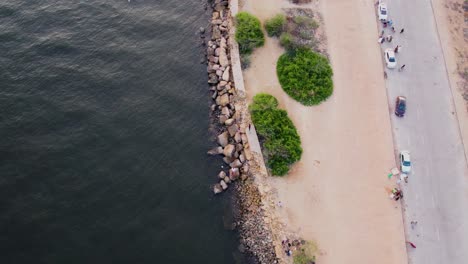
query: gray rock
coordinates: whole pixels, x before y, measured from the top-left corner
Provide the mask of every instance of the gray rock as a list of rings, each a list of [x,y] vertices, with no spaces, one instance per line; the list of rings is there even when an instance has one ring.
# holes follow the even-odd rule
[[[234,119],[229,119],[227,120],[226,120],[224,124],[227,126],[231,126],[235,121]]]
[[[248,163],[245,163],[242,167],[242,172],[246,174],[247,173],[248,173],[250,168]]]
[[[218,194],[223,192],[223,188],[222,188],[221,184],[216,184],[213,186],[213,190],[214,194]]]
[[[205,28],[201,27],[200,26],[199,31],[202,35],[203,34],[205,33]]]
[[[210,73],[209,76],[208,83],[213,84],[219,83],[218,82],[218,78],[216,74],[214,73]]]
[[[232,182],[231,181],[229,177],[227,176],[225,176],[223,180],[228,184]]]
[[[229,165],[231,163],[235,160],[235,158],[225,157],[224,156],[223,160],[225,163]]]
[[[230,68],[228,66],[225,71],[224,71],[222,75],[222,79],[225,81],[229,81],[230,77],[230,71],[229,73]]]
[[[212,38],[213,40],[220,39],[221,37],[221,32],[219,28],[217,27],[219,26],[213,26],[212,34]]]
[[[229,108],[225,106],[225,107],[222,108],[221,112],[222,114],[228,116],[226,117],[230,117],[231,114]]]
[[[220,179],[224,179],[226,177],[226,173],[224,171],[220,171],[218,175],[218,176]]]
[[[225,52],[223,48],[220,52],[219,59],[219,64],[224,67],[225,67],[229,65],[229,63],[226,52]]]
[[[223,147],[225,147],[228,143],[229,137],[228,132],[223,132],[222,134],[218,135],[218,143]]]
[[[221,147],[217,147],[215,148],[214,148],[208,151],[207,154],[212,155],[218,155],[223,153],[223,148]]]
[[[216,110],[216,104],[212,104],[210,108],[210,109],[212,112]]]
[[[212,99],[215,99],[216,98],[218,94],[217,91],[213,91],[215,92],[212,94]]]
[[[239,131],[237,132],[236,133],[234,137],[234,139],[236,143],[240,143],[242,141],[241,137],[241,133]]]
[[[231,137],[234,137],[235,135],[238,131],[238,125],[236,124],[234,124],[228,127],[228,131]]]
[[[243,164],[246,160],[245,155],[243,153],[239,155],[239,159]]]
[[[222,106],[224,106],[228,105],[230,101],[229,100],[229,96],[228,94],[224,94],[222,95],[217,97],[216,100],[216,104]]]
[[[242,162],[241,162],[237,159],[235,160],[231,163],[229,164],[231,168],[240,168],[242,166]]]
[[[235,145],[229,144],[224,147],[223,154],[227,157],[233,158],[232,157],[234,156],[235,150]]]
[[[229,176],[230,180],[234,181],[238,179],[240,175],[239,169],[237,168],[231,168],[229,171]]]
[[[225,124],[225,123],[228,118],[228,117],[224,115],[220,115],[219,118],[219,122],[221,125]]]
[[[228,186],[224,180],[221,180],[219,184],[220,184],[223,190],[225,190],[229,187]]]

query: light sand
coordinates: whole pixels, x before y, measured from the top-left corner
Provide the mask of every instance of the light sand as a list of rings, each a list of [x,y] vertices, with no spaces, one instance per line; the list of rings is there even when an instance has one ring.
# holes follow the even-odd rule
[[[328,101],[318,106],[305,107],[288,97],[281,88],[276,77],[276,61],[283,51],[275,40],[268,38],[264,46],[253,53],[251,67],[244,72],[245,87],[249,98],[260,92],[267,92],[278,98],[281,107],[286,109],[298,129],[304,151],[301,161],[294,166],[290,174],[284,178],[271,178],[271,182],[284,206],[278,209],[283,215],[289,229],[298,233],[307,240],[315,241],[320,248],[319,263],[368,263],[395,264],[407,263],[400,205],[389,199],[388,192],[394,185],[385,176],[395,164],[380,50],[376,43],[377,30],[372,0],[328,0],[323,2],[321,7],[325,22],[330,56],[334,73],[334,94]],[[279,12],[281,8],[289,5],[286,0],[247,0],[243,8],[263,20]]]
[[[465,154],[468,154],[468,103],[463,98],[463,92],[468,93],[468,83],[460,77],[460,73],[468,69],[468,40],[464,38],[464,29],[468,29],[468,22],[465,22],[465,12],[463,12],[463,4],[464,0],[434,0],[433,5],[437,26],[442,45],[444,55],[450,83],[455,104],[463,142],[464,142]]]

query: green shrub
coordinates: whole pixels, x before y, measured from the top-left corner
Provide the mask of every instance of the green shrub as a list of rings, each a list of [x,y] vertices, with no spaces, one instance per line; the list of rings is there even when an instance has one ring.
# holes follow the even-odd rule
[[[293,255],[293,263],[296,264],[314,264],[315,262],[315,258],[313,255],[312,257],[308,256],[304,250],[297,250]]]
[[[278,108],[278,102],[276,98],[268,94],[261,94],[254,95],[253,102],[249,107],[249,109],[263,148],[263,153],[268,167],[270,168],[273,175],[282,176],[286,174],[289,170],[289,166],[301,158],[302,151],[300,138],[292,121],[288,116],[286,111]]]
[[[293,48],[293,36],[289,33],[285,32],[281,34],[280,39],[280,45],[284,47],[284,48],[288,50]]]
[[[269,36],[274,36],[279,37],[283,31],[286,21],[286,17],[282,14],[278,14],[273,17],[272,18],[265,21],[265,29],[267,32]]]
[[[265,41],[260,22],[256,17],[246,12],[241,12],[236,15],[237,28],[235,36],[236,40],[239,44],[239,49],[241,54],[250,54],[254,48],[258,47],[263,46]]]
[[[306,49],[297,49],[297,50],[283,54],[279,59],[277,63],[277,73],[279,81],[284,91],[291,97],[305,105],[315,105],[327,99],[333,93],[332,70],[327,59],[321,55]]]

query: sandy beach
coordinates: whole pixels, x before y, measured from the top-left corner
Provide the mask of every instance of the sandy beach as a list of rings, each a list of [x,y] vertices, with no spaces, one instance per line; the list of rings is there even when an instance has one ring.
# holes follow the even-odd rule
[[[400,205],[389,198],[389,191],[395,184],[386,178],[389,171],[395,164],[394,153],[384,81],[381,55],[376,40],[378,36],[373,1],[350,1],[329,0],[308,5],[315,10],[319,8],[324,18],[326,35],[328,39],[328,50],[334,72],[334,93],[330,99],[318,106],[306,107],[290,98],[281,88],[276,75],[276,60],[284,52],[276,39],[267,38],[265,45],[254,52],[250,68],[244,71],[245,88],[249,99],[259,92],[269,93],[278,98],[281,107],[287,110],[300,134],[304,151],[301,161],[294,166],[289,175],[283,178],[270,178],[271,183],[284,207],[277,209],[288,229],[307,240],[314,241],[319,247],[318,263],[326,263],[407,263],[402,217]],[[281,8],[295,6],[284,0],[247,0],[241,8],[254,14],[262,21],[281,11]]]

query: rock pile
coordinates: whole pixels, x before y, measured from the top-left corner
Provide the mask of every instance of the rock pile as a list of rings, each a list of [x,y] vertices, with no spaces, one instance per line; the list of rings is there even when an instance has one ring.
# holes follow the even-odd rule
[[[249,157],[246,131],[246,127],[241,123],[240,116],[236,111],[236,91],[232,77],[230,58],[230,50],[228,46],[228,42],[230,37],[228,30],[229,26],[230,13],[228,7],[228,1],[215,0],[213,3],[213,12],[211,22],[211,39],[207,44],[207,64],[208,81],[214,102],[211,107],[213,113],[221,128],[221,132],[217,137],[217,142],[219,146],[207,152],[211,155],[223,155],[223,161],[230,166],[229,171],[223,171],[218,174],[219,178],[219,182],[213,186],[213,193],[219,194],[228,188],[229,184],[240,178],[245,180],[248,176],[249,166],[247,162]]]
[[[218,146],[208,151],[208,155],[222,155],[224,163],[228,165],[227,170],[220,171],[217,176],[217,182],[213,187],[213,193],[220,194],[231,186],[236,190],[237,199],[240,210],[240,215],[236,225],[239,229],[241,247],[250,256],[256,259],[256,263],[263,263],[270,264],[279,262],[275,252],[271,230],[269,226],[265,221],[265,214],[262,204],[262,199],[253,177],[249,177],[257,165],[256,157],[250,150],[246,131],[248,110],[245,96],[241,93],[237,93],[233,79],[230,49],[232,34],[231,28],[232,20],[228,1],[212,0],[213,13],[211,20],[211,30],[199,29],[203,40],[205,32],[211,32],[211,37],[206,44],[206,56],[208,80],[213,101],[211,108],[212,115],[218,126],[217,142]]]

